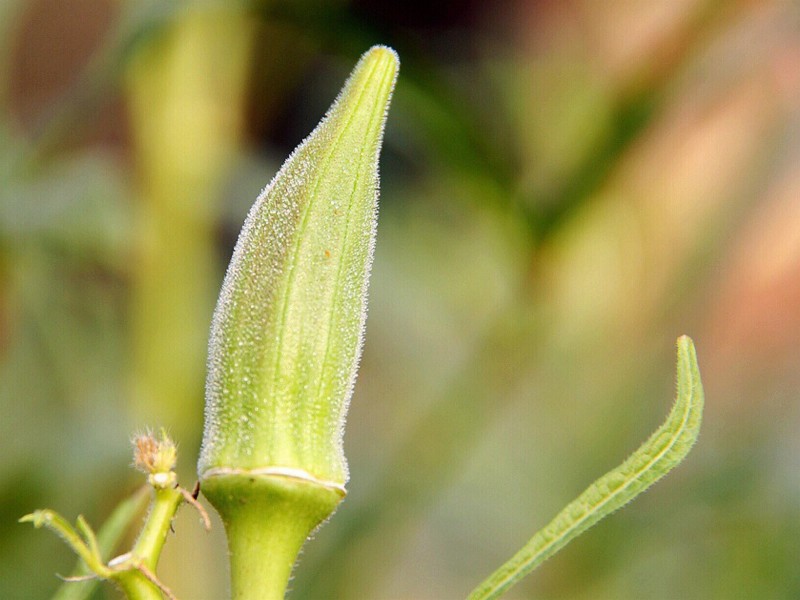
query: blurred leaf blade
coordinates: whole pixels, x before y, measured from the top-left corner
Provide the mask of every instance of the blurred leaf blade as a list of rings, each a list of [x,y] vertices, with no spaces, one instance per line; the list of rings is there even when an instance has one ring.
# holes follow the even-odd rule
[[[470,600],[498,598],[516,583],[575,538],[606,516],[621,508],[664,476],[682,461],[691,449],[699,435],[704,397],[694,346],[689,337],[683,335],[677,342],[677,390],[676,401],[667,419],[638,450],[619,466],[596,481],[576,499],[565,507],[548,525],[534,535],[524,547],[476,588],[469,596]]]

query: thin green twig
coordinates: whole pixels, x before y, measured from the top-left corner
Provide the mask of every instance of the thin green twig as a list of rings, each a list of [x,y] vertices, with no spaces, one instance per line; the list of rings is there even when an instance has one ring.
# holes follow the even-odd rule
[[[102,526],[97,533],[97,545],[102,560],[107,561],[136,517],[141,513],[149,497],[149,486],[143,486],[131,496],[121,502]],[[96,577],[80,582],[80,578],[91,575],[82,559],[79,559],[75,568],[69,577],[56,592],[51,600],[85,600],[89,598],[100,582]]]
[[[19,523],[31,522],[36,528],[45,527],[54,532],[65,541],[86,564],[89,568],[101,577],[111,577],[112,571],[103,564],[102,560],[83,540],[74,528],[60,514],[48,509],[43,509],[24,516],[19,519]],[[83,520],[84,525],[87,526]]]

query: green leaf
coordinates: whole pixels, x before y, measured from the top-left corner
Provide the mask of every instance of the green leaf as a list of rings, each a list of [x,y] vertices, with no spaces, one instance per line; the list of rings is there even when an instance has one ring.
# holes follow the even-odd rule
[[[666,420],[636,452],[619,466],[596,481],[576,499],[565,507],[548,525],[534,535],[525,546],[477,587],[469,596],[470,600],[497,598],[530,572],[576,537],[606,516],[624,506],[679,464],[686,456],[698,437],[703,409],[704,397],[694,346],[689,337],[683,336],[677,340],[677,388],[676,401]]]
[[[111,571],[102,563],[101,557],[94,551],[97,549],[94,543],[90,548],[74,528],[61,515],[50,509],[39,509],[19,519],[20,523],[32,523],[36,529],[45,527],[58,535],[82,560],[88,566],[90,570],[102,577],[107,577]],[[84,531],[88,526],[81,516],[79,522],[79,528]],[[94,541],[94,533],[90,536]]]
[[[114,510],[97,533],[98,554],[103,560],[107,561],[136,517],[140,514],[149,498],[149,487],[143,486],[132,496],[122,501]],[[84,600],[90,597],[99,583],[98,579],[83,581],[65,581],[55,594],[52,600]],[[83,560],[79,560],[70,577],[78,578],[91,574]]]

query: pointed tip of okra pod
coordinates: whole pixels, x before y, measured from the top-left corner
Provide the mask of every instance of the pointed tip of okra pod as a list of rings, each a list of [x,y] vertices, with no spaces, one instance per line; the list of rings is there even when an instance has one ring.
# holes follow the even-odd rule
[[[385,118],[394,89],[400,65],[399,57],[395,50],[387,46],[381,45],[375,45],[363,54],[354,68],[340,95],[329,112],[328,117],[341,111],[340,105],[347,103],[343,100],[348,96],[350,101],[355,105],[371,105],[382,110],[382,116]],[[381,119],[379,138],[382,134],[383,123]],[[348,94],[353,91],[357,93]]]
[[[386,61],[394,66],[395,70],[399,67],[400,61],[399,56],[395,50],[388,46],[379,44],[371,47],[368,51],[364,53],[363,58],[368,59]]]

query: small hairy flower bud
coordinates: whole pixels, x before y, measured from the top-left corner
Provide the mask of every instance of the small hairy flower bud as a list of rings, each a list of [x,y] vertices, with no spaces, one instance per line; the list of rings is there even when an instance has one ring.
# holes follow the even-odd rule
[[[177,449],[173,440],[168,437],[165,430],[161,431],[161,439],[157,439],[152,433],[148,432],[138,435],[133,439],[134,451],[134,466],[139,470],[148,474],[148,482],[155,487],[162,488],[173,486],[178,482],[174,470],[177,460]]]

